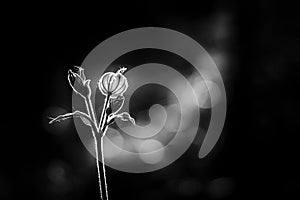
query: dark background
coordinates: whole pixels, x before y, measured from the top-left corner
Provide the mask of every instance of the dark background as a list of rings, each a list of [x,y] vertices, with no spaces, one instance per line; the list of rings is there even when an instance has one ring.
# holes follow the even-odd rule
[[[192,145],[184,155],[170,166],[158,171],[142,174],[131,174],[108,169],[109,189],[110,199],[233,199],[269,199],[273,198],[296,199],[295,195],[299,196],[298,147],[299,99],[297,86],[300,60],[298,7],[289,2],[259,1],[200,1],[196,2],[180,1],[155,1],[116,2],[102,2],[98,4],[65,4],[49,2],[41,4],[33,3],[15,4],[2,7],[6,12],[2,14],[2,23],[3,42],[8,46],[1,49],[5,51],[2,60],[2,93],[3,107],[1,139],[0,199],[99,199],[96,170],[94,161],[82,144],[76,132],[73,122],[67,122],[48,128],[47,123],[47,112],[53,107],[71,111],[71,90],[68,86],[65,73],[72,65],[80,65],[89,52],[103,40],[117,33],[133,28],[148,26],[156,26],[174,29],[186,34],[198,41],[214,58],[224,78],[228,102],[226,123],[220,139],[213,151],[201,161],[197,156],[200,145]]]

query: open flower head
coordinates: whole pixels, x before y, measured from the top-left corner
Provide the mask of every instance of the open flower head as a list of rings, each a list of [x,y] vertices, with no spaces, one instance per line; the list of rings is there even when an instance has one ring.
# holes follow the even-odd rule
[[[108,72],[102,75],[98,83],[98,86],[102,94],[106,96],[110,94],[110,98],[114,99],[118,97],[118,96],[122,96],[125,91],[127,90],[128,86],[127,78],[122,74],[128,69],[124,68],[120,68],[116,73],[110,72]]]

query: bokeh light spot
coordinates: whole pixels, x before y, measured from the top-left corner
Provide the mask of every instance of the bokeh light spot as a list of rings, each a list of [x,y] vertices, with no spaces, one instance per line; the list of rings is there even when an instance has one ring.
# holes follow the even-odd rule
[[[159,162],[163,159],[164,155],[164,151],[156,151],[163,147],[163,144],[157,140],[149,139],[150,140],[146,140],[140,143],[139,149],[139,153],[140,159],[144,162],[148,164],[155,164]]]

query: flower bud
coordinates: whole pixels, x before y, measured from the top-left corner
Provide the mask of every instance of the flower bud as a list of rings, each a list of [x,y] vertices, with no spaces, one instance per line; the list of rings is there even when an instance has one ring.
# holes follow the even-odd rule
[[[120,68],[116,73],[110,72],[108,72],[102,75],[98,83],[98,86],[102,94],[106,96],[110,94],[110,98],[116,98],[119,96],[123,95],[123,93],[127,90],[128,86],[127,78],[123,75],[123,72],[127,69],[125,68]]]
[[[75,67],[77,68],[79,73],[76,73],[71,70],[68,71],[68,79],[69,83],[73,90],[75,92],[85,98],[91,94],[90,83],[91,80],[87,79],[86,78],[84,73],[84,69],[80,67]],[[72,84],[74,81],[74,85]]]

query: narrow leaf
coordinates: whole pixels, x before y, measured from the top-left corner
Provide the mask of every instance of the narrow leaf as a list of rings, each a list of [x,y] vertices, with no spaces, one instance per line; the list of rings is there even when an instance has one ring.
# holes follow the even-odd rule
[[[85,117],[84,116],[80,116],[80,117],[82,121],[85,125],[91,126],[91,124],[89,120]]]
[[[110,102],[110,106],[113,113],[116,114],[119,112],[123,105],[125,100],[124,96],[119,96],[115,99],[111,99]]]
[[[131,117],[129,113],[125,112],[122,113],[114,116],[122,120],[123,121],[129,121],[134,125],[135,125],[135,121],[134,118]]]

